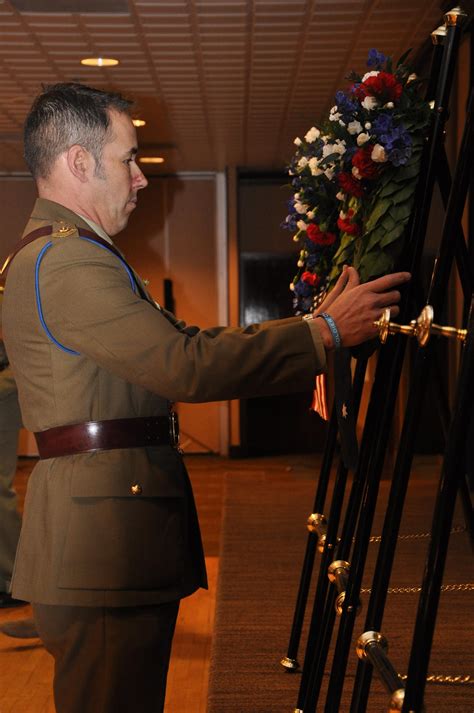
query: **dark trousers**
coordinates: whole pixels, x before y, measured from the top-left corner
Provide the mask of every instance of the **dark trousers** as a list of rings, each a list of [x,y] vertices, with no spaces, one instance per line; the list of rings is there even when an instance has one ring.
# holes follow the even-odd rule
[[[179,601],[160,605],[133,607],[82,607],[33,604],[33,613],[38,632],[46,648],[55,659],[54,696],[57,713],[163,713],[166,683],[171,647],[179,606]]]

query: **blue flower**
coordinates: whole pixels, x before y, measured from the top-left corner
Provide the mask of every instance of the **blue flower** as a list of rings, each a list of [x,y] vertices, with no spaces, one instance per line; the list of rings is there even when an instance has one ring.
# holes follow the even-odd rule
[[[412,140],[409,133],[403,124],[395,125],[392,116],[388,114],[381,114],[374,122],[372,128],[373,132],[386,151],[388,159],[394,166],[404,165],[411,156],[412,148]]]
[[[313,290],[312,286],[304,282],[300,279],[294,286],[294,290],[297,295],[302,298],[312,297]]]
[[[393,124],[393,120],[391,115],[386,113],[382,113],[374,121],[372,126],[373,132],[377,135],[387,132],[391,131]]]
[[[367,66],[371,68],[375,68],[375,70],[381,70],[387,59],[385,55],[374,48],[369,50],[367,62]]]
[[[342,91],[338,91],[335,96],[335,101],[338,111],[341,115],[341,118],[346,124],[350,122],[358,109],[358,105],[357,102],[353,101]]]

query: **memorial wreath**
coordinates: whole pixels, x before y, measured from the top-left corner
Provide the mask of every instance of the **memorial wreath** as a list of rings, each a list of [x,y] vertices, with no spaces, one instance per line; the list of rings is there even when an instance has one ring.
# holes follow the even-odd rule
[[[405,230],[412,210],[423,145],[430,119],[430,107],[420,93],[421,82],[405,62],[408,53],[401,57],[394,69],[391,58],[374,49],[370,49],[367,63],[369,71],[362,76],[352,72],[349,76],[350,85],[348,91],[338,91],[327,121],[310,129],[302,139],[295,138],[296,151],[289,166],[293,196],[289,203],[289,213],[283,225],[294,233],[293,240],[300,244],[298,271],[290,286],[294,294],[295,312],[301,314],[312,311],[326,292],[332,288],[344,264],[353,265],[358,271],[362,282],[389,272],[393,267],[402,249]]]

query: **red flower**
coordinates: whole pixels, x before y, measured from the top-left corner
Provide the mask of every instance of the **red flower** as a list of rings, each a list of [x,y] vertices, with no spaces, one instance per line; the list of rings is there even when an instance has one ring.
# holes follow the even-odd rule
[[[307,230],[307,235],[310,240],[315,243],[318,244],[320,240],[322,233],[318,225],[314,223],[312,223],[308,225]]]
[[[317,274],[309,272],[310,271],[306,271],[302,274],[301,279],[302,281],[312,286],[316,286],[319,282],[319,278]]]
[[[372,179],[376,177],[379,169],[376,163],[372,161],[371,154],[373,149],[372,145],[359,148],[352,158],[352,163],[358,170],[361,177],[362,178]]]
[[[330,245],[334,243],[336,239],[336,235],[332,233],[328,232],[322,232],[320,228],[317,224],[312,223],[308,225],[307,230],[307,235],[309,239],[313,242],[318,245],[322,245],[326,246]]]
[[[354,214],[353,209],[349,210],[346,218],[338,218],[337,223],[338,226],[341,231],[350,235],[358,236],[360,232],[359,226],[355,223],[350,220]]]
[[[339,184],[342,190],[346,193],[357,197],[361,197],[364,195],[364,191],[360,183],[352,174],[345,172],[341,172],[338,177]]]
[[[355,94],[359,100],[363,100],[367,96],[372,96],[378,99],[383,103],[392,102],[397,102],[402,94],[403,88],[394,75],[386,72],[380,72],[375,76],[370,76],[361,84],[355,90]]]

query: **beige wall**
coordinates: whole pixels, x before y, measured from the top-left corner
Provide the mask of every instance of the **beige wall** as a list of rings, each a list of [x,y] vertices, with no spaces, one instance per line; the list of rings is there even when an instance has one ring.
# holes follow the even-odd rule
[[[163,302],[163,278],[170,278],[173,282],[176,314],[190,324],[195,324],[203,328],[223,323],[222,295],[218,280],[226,266],[218,265],[222,251],[219,247],[227,239],[217,219],[219,211],[216,201],[217,178],[215,174],[193,174],[151,179],[148,188],[140,194],[139,207],[131,218],[128,229],[115,240],[130,262],[142,276],[150,281],[149,288],[156,301]],[[226,405],[212,404],[182,404],[178,406],[183,434],[183,444],[188,452],[212,451],[225,452],[227,445],[221,434],[226,425],[222,410]],[[36,196],[33,182],[27,178],[2,178],[0,182],[0,199],[3,228],[0,235],[0,253],[4,258],[20,236]],[[23,433],[20,452],[32,454],[32,444]]]

